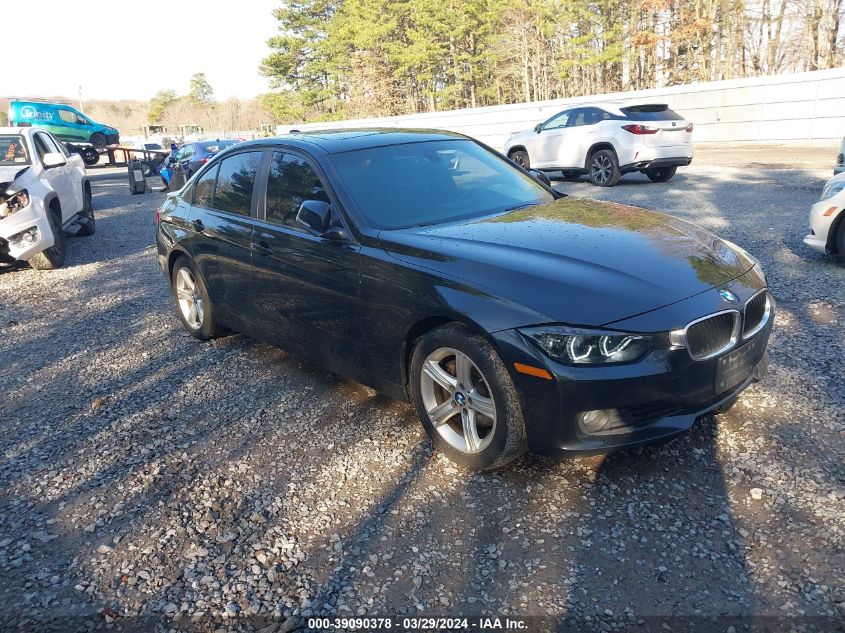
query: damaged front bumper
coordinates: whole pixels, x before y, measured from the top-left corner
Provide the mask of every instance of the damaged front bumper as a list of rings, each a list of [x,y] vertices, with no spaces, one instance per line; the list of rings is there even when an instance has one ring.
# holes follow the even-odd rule
[[[39,198],[31,196],[27,206],[5,217],[0,220],[0,257],[12,260],[26,260],[38,253],[54,245],[54,235],[47,216],[47,212]]]

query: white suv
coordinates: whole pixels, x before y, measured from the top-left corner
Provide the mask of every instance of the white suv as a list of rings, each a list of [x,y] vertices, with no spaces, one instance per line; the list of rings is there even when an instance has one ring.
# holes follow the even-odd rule
[[[53,269],[63,266],[66,251],[64,230],[78,225],[77,235],[93,235],[95,228],[91,191],[82,158],[76,154],[70,154],[62,143],[48,132],[34,128],[0,128],[0,261],[25,260],[35,269]]]
[[[614,186],[623,174],[639,170],[655,182],[665,182],[673,177],[678,166],[690,165],[693,156],[692,133],[693,125],[663,104],[646,104],[622,106],[611,104],[588,104],[566,109],[530,130],[515,133],[506,142],[505,153],[514,162],[524,167],[547,171],[562,171],[565,179],[576,179],[585,172],[595,186]]]

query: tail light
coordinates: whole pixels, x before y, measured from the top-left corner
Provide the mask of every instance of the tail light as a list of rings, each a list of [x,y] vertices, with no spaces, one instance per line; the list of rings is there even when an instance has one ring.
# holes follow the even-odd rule
[[[623,125],[621,128],[633,134],[638,135],[645,135],[658,133],[659,129],[655,127],[646,126],[639,124]]]
[[[691,133],[692,133],[693,129],[693,123],[689,123],[685,128],[686,132]]]

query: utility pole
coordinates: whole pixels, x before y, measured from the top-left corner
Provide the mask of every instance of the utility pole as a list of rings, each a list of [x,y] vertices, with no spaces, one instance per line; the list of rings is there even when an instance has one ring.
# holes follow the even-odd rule
[[[79,106],[80,112],[84,113],[84,106],[82,94],[82,86],[78,86],[78,92]]]

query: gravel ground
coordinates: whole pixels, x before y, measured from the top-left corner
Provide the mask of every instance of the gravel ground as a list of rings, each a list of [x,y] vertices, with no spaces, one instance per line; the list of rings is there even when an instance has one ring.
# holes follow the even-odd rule
[[[0,394],[0,629],[149,628],[158,620],[173,628],[295,630],[311,615],[485,614],[546,617],[529,623],[531,631],[573,624],[584,630],[745,630],[752,621],[768,630],[840,630],[845,616],[845,383],[843,376],[845,269],[803,248],[807,210],[817,198],[825,171],[704,166],[690,167],[668,184],[653,184],[631,175],[610,191],[581,183],[560,183],[568,193],[647,206],[690,218],[748,249],[762,260],[779,305],[769,374],[722,417],[703,420],[687,435],[670,443],[602,457],[564,461],[527,457],[504,471],[466,475],[430,449],[411,408],[241,335],[201,344],[183,333],[155,256],[153,211],[163,195],[128,196],[123,173],[93,170],[98,234],[70,240],[67,267],[45,274],[19,266],[0,270]]]

